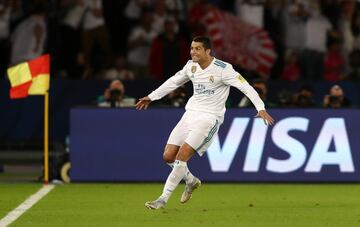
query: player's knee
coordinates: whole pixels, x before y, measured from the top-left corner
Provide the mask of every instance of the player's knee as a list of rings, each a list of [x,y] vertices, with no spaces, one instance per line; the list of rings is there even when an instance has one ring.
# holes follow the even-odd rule
[[[170,153],[164,152],[163,155],[163,160],[168,163],[173,163],[175,160],[175,156],[171,155]]]
[[[164,150],[163,156],[163,160],[168,163],[173,163],[175,160],[177,154],[179,150],[179,146],[171,145],[167,144]]]
[[[182,161],[186,162],[195,154],[195,150],[189,145],[185,143],[180,149],[178,153],[177,154],[176,159]]]

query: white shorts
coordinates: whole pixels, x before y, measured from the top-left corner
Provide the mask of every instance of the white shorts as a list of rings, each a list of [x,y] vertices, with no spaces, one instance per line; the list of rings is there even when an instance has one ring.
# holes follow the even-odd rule
[[[223,118],[217,116],[212,114],[208,113],[193,111],[186,111],[179,122],[172,131],[166,144],[172,144],[178,146],[182,146],[185,142],[188,144],[201,156],[204,154],[213,141],[218,132],[219,126],[223,123]]]

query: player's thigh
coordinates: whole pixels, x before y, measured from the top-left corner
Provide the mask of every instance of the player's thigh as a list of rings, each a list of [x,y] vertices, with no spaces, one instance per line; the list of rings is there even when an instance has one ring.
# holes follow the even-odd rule
[[[187,112],[185,112],[181,119],[174,128],[171,133],[168,139],[167,144],[170,144],[175,145],[180,147],[185,141],[189,133],[190,128],[189,121],[189,113]]]
[[[206,116],[196,122],[192,128],[188,136],[185,141],[188,145],[189,144],[201,157],[207,149],[211,144],[216,136],[221,122],[218,118],[210,116]]]

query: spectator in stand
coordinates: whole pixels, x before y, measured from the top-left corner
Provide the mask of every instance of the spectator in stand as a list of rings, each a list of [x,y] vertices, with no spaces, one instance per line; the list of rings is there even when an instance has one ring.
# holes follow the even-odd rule
[[[153,28],[158,34],[162,33],[164,31],[164,27],[165,21],[168,15],[167,13],[168,11],[167,7],[166,2],[165,0],[155,0],[153,4],[154,13],[154,17]]]
[[[135,74],[135,78],[142,78],[149,77],[149,73],[148,66],[150,51],[153,39],[158,35],[154,29],[152,28],[153,24],[153,11],[147,9],[143,11],[141,24],[133,29],[129,37],[128,44],[128,56],[127,56],[130,68]]]
[[[282,79],[288,81],[297,81],[299,80],[301,76],[300,69],[298,62],[298,54],[295,52],[291,52],[287,58],[286,60],[286,64],[283,69],[282,74]]]
[[[308,8],[308,2],[305,0],[294,0],[290,1],[284,11],[285,34],[285,38],[286,54],[290,53],[295,51],[300,53],[303,51],[305,43],[305,34],[306,20],[309,15]]]
[[[211,9],[216,6],[211,5],[208,0],[195,0],[197,1],[190,2],[189,6],[188,19],[188,23],[189,29],[193,37],[206,34],[206,28],[204,24],[201,20],[203,16],[203,15],[207,13],[207,10],[211,10]]]
[[[316,106],[313,97],[313,89],[311,86],[305,85],[301,87],[298,92],[293,95],[293,105],[294,107],[305,108],[309,108],[314,107]]]
[[[353,48],[356,49],[360,49],[360,10],[355,10],[354,17],[353,15],[352,22],[352,31],[354,39]]]
[[[321,14],[319,6],[317,2],[314,2],[312,6],[311,16],[307,21],[305,29],[306,38],[305,45],[305,49],[301,57],[300,61],[301,73],[304,79],[311,80],[317,80],[322,79],[323,71],[323,65],[324,57],[326,50],[327,35],[331,33],[336,33],[332,31],[332,26],[329,20]]]
[[[325,95],[324,97],[323,106],[326,108],[338,108],[351,107],[351,103],[349,99],[346,97],[345,96],[342,88],[338,85],[335,85],[331,87],[329,94]]]
[[[355,41],[353,32],[352,31],[352,18],[354,17],[355,11],[356,2],[347,0],[348,1],[343,1],[342,0],[340,10],[341,8],[341,16],[338,22],[339,27],[338,29],[341,33],[342,42],[341,49],[341,53],[343,57],[344,63],[344,69],[343,69],[345,73],[349,73],[350,69],[349,66],[348,57],[350,53],[354,48],[354,41]]]
[[[0,54],[0,79],[4,74],[5,76],[5,71],[8,65],[9,54],[9,50],[10,46],[9,47],[10,26],[11,7],[11,3],[10,0],[1,0],[0,3]]]
[[[98,106],[101,107],[109,107],[113,108],[118,107],[129,107],[134,106],[136,99],[125,95],[125,87],[123,83],[119,80],[112,80],[108,88],[104,91],[104,95],[98,97]]]
[[[82,40],[83,52],[85,67],[84,78],[88,78],[94,76],[95,73],[102,70],[107,67],[111,64],[111,53],[107,30],[106,31],[104,16],[103,18],[102,4],[101,0],[83,0],[85,5],[85,12],[83,20],[83,29]],[[99,53],[96,55],[93,54],[95,45],[99,48]]]
[[[183,37],[176,31],[177,22],[173,17],[168,17],[165,22],[164,27],[164,33],[155,38],[152,44],[149,60],[149,64],[150,74],[154,79],[161,80],[167,79],[168,75],[172,75],[181,69],[182,65],[186,64],[186,63],[189,58],[188,45]]]
[[[284,32],[285,28],[283,21],[283,11],[285,8],[287,0],[265,0],[264,11],[264,27],[273,42],[274,47],[277,54],[277,57],[272,67],[271,72],[271,78],[278,78],[281,74],[282,69],[284,64],[284,58],[285,46],[284,39],[285,37]]]
[[[278,94],[277,92],[277,97],[278,103],[277,101],[277,106],[283,108],[288,108],[293,106],[293,96],[292,92],[289,91],[284,89],[285,90],[281,90]]]
[[[264,80],[258,79],[257,79],[252,82],[252,85],[255,90],[256,90],[259,95],[260,98],[262,99],[266,106],[270,107],[274,107],[275,105],[275,104],[268,101],[267,99],[268,89],[266,84]],[[248,96],[244,96],[240,101],[238,105],[238,107],[244,108],[248,108],[253,106],[252,102],[246,97]]]
[[[318,1],[320,3],[321,7],[321,11],[324,16],[327,17],[327,18],[331,24],[332,24],[333,28],[337,29],[338,23],[341,16],[341,3],[345,1],[343,0],[315,0]],[[312,2],[308,0],[307,0],[305,1]],[[346,1],[348,0],[344,0]]]
[[[24,18],[24,12],[23,1],[21,0],[9,0],[11,6],[10,23],[10,30],[13,30],[16,25],[18,25],[20,21]]]
[[[345,77],[344,66],[345,68],[345,62],[342,55],[341,50],[341,45],[340,41],[334,41],[328,45],[328,51],[325,56],[324,61],[324,79],[327,81],[336,81],[343,80]]]
[[[176,18],[181,21],[185,20],[185,16],[187,12],[187,9],[184,7],[189,4],[190,1],[185,2],[184,0],[165,0],[168,11],[169,12],[176,15]]]
[[[40,4],[36,4],[33,8],[29,17],[20,23],[15,29],[11,37],[11,45],[12,43],[11,51],[11,55],[10,64],[12,65],[33,59],[42,55],[44,51],[44,47],[47,34],[47,29],[45,23],[45,10],[44,5]],[[27,38],[25,43],[24,38]]]
[[[82,21],[83,16],[85,12],[85,5],[83,0],[74,0],[72,1],[63,1],[61,7],[64,11],[64,16],[62,17],[58,28],[57,47],[56,49],[57,57],[56,61],[60,76],[70,78],[78,78],[82,76],[84,68],[82,63],[80,66],[79,57],[81,50],[81,35],[80,28]]]
[[[133,72],[129,69],[128,68],[126,60],[124,56],[122,55],[120,55],[116,57],[115,62],[115,66],[106,71],[105,75],[102,78],[109,80],[122,80],[120,81],[127,80],[134,80],[135,78],[135,76]]]
[[[355,49],[357,50],[352,51],[349,56],[350,68],[350,73],[347,78],[348,79],[354,81],[360,81],[360,51],[359,49]]]
[[[126,4],[126,7],[124,7],[123,14],[123,18],[121,22],[120,23],[122,32],[119,35],[124,41],[123,45],[124,51],[127,51],[127,42],[129,38],[129,36],[133,28],[140,24],[142,19],[141,19],[143,15],[143,11],[147,9],[148,8],[150,8],[153,0],[128,0]]]
[[[151,1],[153,0],[130,0],[125,8],[124,13],[125,17],[129,20],[132,25],[136,23],[141,21],[142,13],[143,10],[151,5]]]
[[[263,28],[264,18],[264,0],[235,0],[234,3],[235,12],[238,17],[247,22],[253,25]]]

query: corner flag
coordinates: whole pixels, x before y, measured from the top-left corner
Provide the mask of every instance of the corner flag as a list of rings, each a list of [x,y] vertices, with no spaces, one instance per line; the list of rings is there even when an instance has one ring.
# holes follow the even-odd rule
[[[10,95],[10,99],[24,98],[30,95],[45,95],[49,89],[50,71],[50,57],[48,53],[39,57],[35,59],[22,63],[16,65],[12,67],[7,70],[9,79],[11,84]]]
[[[48,122],[49,114],[49,94],[50,70],[50,55],[46,54],[39,57],[35,59],[16,65],[12,67],[7,70],[11,86],[10,91],[10,98],[13,99],[21,98],[25,98],[29,95],[44,95],[44,183],[48,185],[49,177],[49,147],[48,130],[49,126]]]

